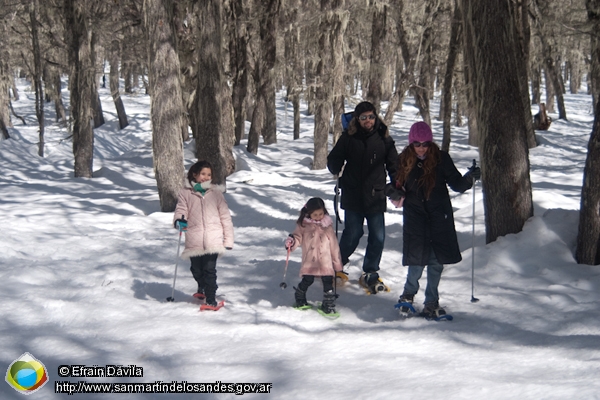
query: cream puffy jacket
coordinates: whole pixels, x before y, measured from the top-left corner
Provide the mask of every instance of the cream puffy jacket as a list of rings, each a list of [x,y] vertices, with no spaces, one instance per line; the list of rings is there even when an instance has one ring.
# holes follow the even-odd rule
[[[294,243],[291,249],[292,251],[299,247],[302,247],[302,265],[300,271],[300,276],[304,275],[323,276],[331,276],[335,274],[335,271],[342,271],[342,265],[340,251],[337,239],[334,231],[332,227],[332,220],[327,214],[322,220],[318,221],[307,219],[303,220],[303,226],[297,225],[292,235],[294,238]]]
[[[184,216],[188,224],[187,231],[185,231],[185,249],[180,256],[185,259],[196,256],[201,256],[207,254],[222,254],[226,248],[232,248],[234,235],[231,216],[223,194],[224,186],[211,185],[204,195],[188,187],[184,188],[179,192],[178,201],[174,214],[174,221]]]

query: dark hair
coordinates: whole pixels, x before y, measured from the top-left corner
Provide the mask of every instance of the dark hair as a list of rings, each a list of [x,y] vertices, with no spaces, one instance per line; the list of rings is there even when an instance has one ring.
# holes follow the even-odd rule
[[[360,115],[366,112],[372,111],[377,116],[377,112],[375,107],[372,103],[367,101],[364,101],[356,105],[354,112],[354,117],[358,118]]]
[[[329,215],[324,202],[321,198],[317,197],[313,197],[308,200],[301,210],[297,223],[298,225],[303,226],[303,222],[305,218],[310,216],[314,212],[318,210],[323,210],[325,215]]]
[[[419,179],[418,186],[424,188],[425,199],[426,197],[427,201],[435,185],[436,177],[436,167],[441,161],[440,147],[435,142],[431,142],[426,158],[422,161],[423,169],[423,174]],[[396,176],[397,187],[403,187],[409,174],[414,167],[417,159],[417,155],[411,143],[402,151],[398,158],[398,164]]]
[[[211,174],[213,169],[211,163],[207,161],[198,161],[190,167],[188,172],[187,174],[187,178],[191,186],[193,187],[194,185],[195,180],[194,175],[199,174],[202,169],[207,168],[211,170]]]

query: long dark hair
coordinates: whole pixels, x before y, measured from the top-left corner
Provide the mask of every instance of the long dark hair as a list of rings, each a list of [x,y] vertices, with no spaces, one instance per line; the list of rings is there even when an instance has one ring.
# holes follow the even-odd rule
[[[317,197],[313,197],[308,200],[301,210],[297,223],[298,225],[303,226],[303,222],[305,218],[310,216],[314,212],[318,210],[323,210],[325,215],[329,215],[324,202],[321,198]]]
[[[202,169],[207,168],[211,170],[211,174],[213,169],[211,163],[207,161],[202,160],[197,162],[191,166],[187,174],[187,178],[190,184],[190,186],[194,187],[195,180],[194,175],[198,174]]]
[[[435,185],[436,177],[436,166],[441,162],[440,148],[436,143],[431,142],[427,153],[427,157],[422,161],[423,170],[423,174],[418,182],[418,186],[424,188],[425,199],[428,199]],[[417,155],[411,143],[402,152],[398,158],[398,166],[396,176],[396,181],[397,187],[403,187],[408,176],[414,167],[417,160]]]

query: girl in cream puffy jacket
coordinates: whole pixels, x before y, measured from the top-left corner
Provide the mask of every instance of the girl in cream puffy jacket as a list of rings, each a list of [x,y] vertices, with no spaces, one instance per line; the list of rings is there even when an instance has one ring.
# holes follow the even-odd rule
[[[191,271],[198,284],[198,290],[194,297],[202,299],[206,297],[206,305],[217,306],[215,297],[217,288],[216,263],[218,255],[233,247],[233,226],[231,216],[223,194],[223,186],[211,185],[212,167],[208,161],[199,161],[190,167],[187,177],[191,187],[187,187],[180,190],[177,204],[174,214],[174,223],[176,227],[182,227],[185,232],[185,248],[180,257],[191,260]]]

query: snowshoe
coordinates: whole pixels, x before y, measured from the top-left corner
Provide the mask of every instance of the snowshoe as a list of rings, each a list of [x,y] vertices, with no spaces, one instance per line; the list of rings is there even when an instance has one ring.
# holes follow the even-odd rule
[[[400,297],[397,304],[396,303],[395,308],[399,310],[399,312],[403,315],[416,313],[416,311],[413,305],[414,295],[414,294],[403,293]]]
[[[323,301],[317,310],[320,314],[326,317],[331,318],[335,318],[339,317],[339,313],[336,312],[335,307],[335,301],[336,295],[331,290],[324,293]]]
[[[426,303],[424,308],[419,315],[429,320],[441,321],[442,320],[452,320],[453,318],[451,315],[447,314],[444,308],[440,307],[437,301],[436,302]]]
[[[363,273],[359,279],[359,283],[364,289],[367,294],[376,294],[380,292],[389,292],[390,288],[386,285],[382,281],[377,273]]]
[[[207,303],[200,306],[200,311],[204,311],[209,310],[216,311],[223,307],[224,305],[224,301],[221,301],[217,303],[216,301],[210,302],[207,301]]]
[[[338,281],[340,285],[343,285],[348,282],[349,278],[347,273],[343,271],[337,271],[335,275],[337,283]]]

